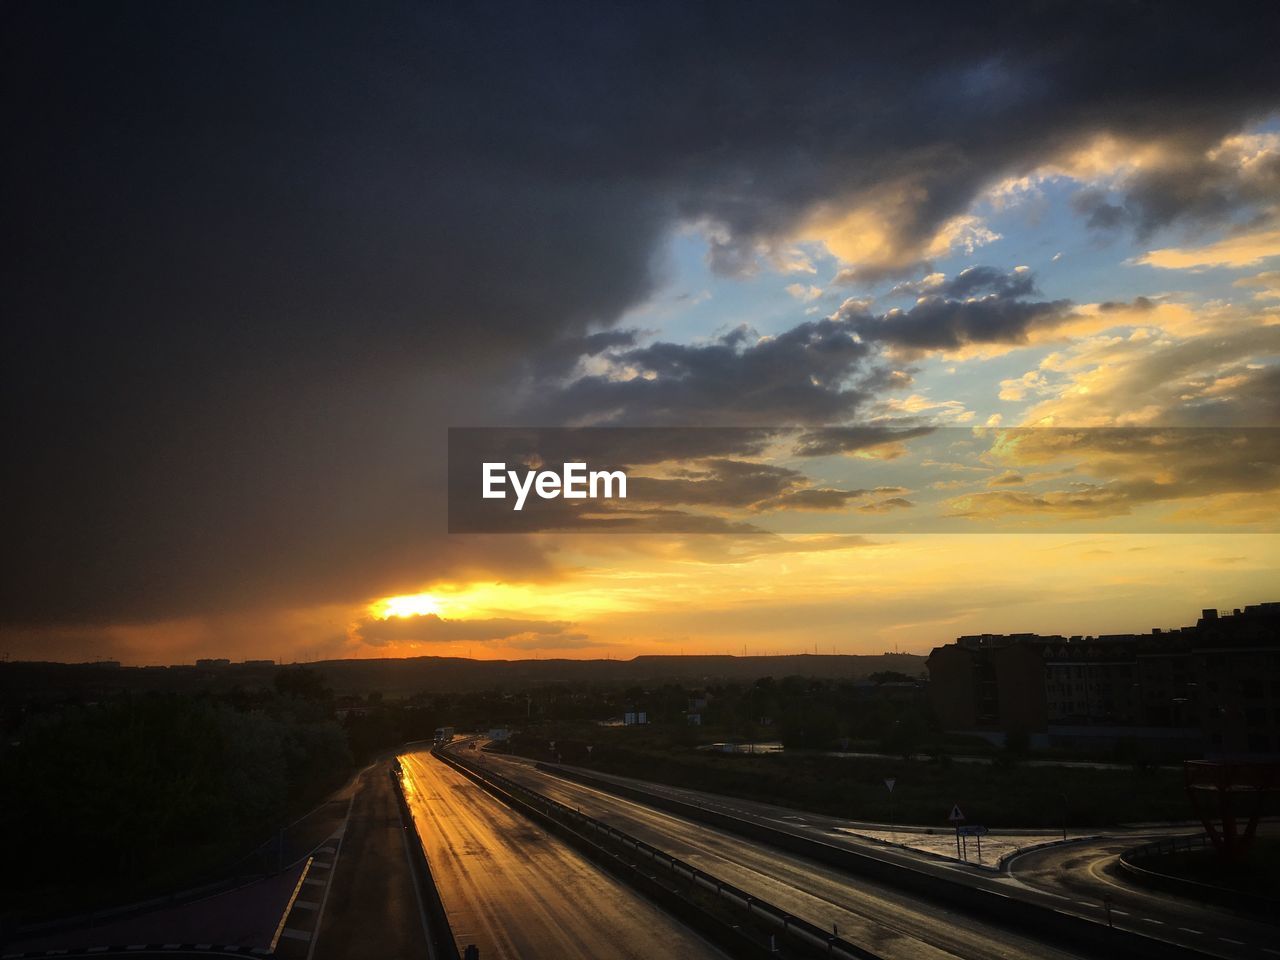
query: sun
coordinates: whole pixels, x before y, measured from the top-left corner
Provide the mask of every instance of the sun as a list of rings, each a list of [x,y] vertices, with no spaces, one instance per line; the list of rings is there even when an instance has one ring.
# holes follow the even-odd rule
[[[434,614],[440,616],[441,608],[439,598],[429,593],[395,596],[381,599],[370,604],[370,613],[375,619],[385,620],[393,617],[404,618]]]

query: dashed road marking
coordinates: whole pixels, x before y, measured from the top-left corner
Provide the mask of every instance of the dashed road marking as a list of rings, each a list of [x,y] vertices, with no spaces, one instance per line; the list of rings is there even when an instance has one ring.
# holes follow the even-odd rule
[[[1241,941],[1230,938],[1218,936],[1218,940],[1234,945],[1242,946],[1245,944]]]
[[[280,920],[270,944],[269,950],[274,954],[277,949],[282,935],[292,935],[291,931],[286,928],[286,924],[294,909],[304,884],[318,882],[308,876],[313,866],[314,857],[308,857],[293,891],[282,913]]]
[[[1182,932],[1198,935],[1203,935],[1203,931],[1198,930],[1193,928],[1182,927],[1178,927],[1178,930]]]

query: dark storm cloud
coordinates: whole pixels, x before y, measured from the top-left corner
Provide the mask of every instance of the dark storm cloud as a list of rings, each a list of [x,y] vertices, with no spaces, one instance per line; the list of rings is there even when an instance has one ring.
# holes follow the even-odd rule
[[[1106,230],[1118,228],[1132,221],[1130,215],[1124,206],[1112,202],[1107,191],[1099,188],[1091,187],[1076,192],[1071,197],[1069,203],[1074,212],[1085,218],[1087,225],[1092,228]]]
[[[680,344],[661,341],[612,354],[611,361],[620,372],[582,377],[546,398],[544,413],[548,418],[562,419],[589,413],[603,422],[663,424],[698,422],[713,424],[793,424],[847,418],[868,396],[850,381],[871,350],[856,339],[847,323],[830,318],[801,324],[774,337],[756,338],[739,329],[706,344]]]
[[[965,269],[952,279],[943,282],[934,292],[940,296],[962,299],[983,295],[993,295],[1004,298],[1031,296],[1037,292],[1034,276],[1029,270],[1024,269],[1007,272],[988,266],[976,266]]]
[[[1132,301],[1127,302],[1121,301],[1106,301],[1099,304],[1099,310],[1103,313],[1122,311],[1148,312],[1155,309],[1156,303],[1151,299],[1144,296],[1138,296]]]
[[[1059,325],[1070,313],[1071,302],[1066,300],[1032,301],[1012,299],[993,294],[978,300],[957,300],[931,297],[922,300],[906,311],[896,310],[875,318],[868,317],[858,325],[858,333],[867,340],[880,342],[909,354],[919,354],[934,350],[955,350],[970,344],[1025,343],[1033,330]]]
[[[891,184],[907,198],[894,210],[892,243],[921,244],[997,176],[1021,172],[1098,132],[1177,137],[1189,156],[1275,107],[1279,67],[1264,29],[1271,6],[1054,2],[1008,9],[984,22],[960,5],[734,4],[381,6],[43,2],[7,3],[0,52],[4,87],[2,364],[5,416],[6,562],[0,604],[7,622],[139,620],[248,605],[354,598],[452,563],[440,542],[443,426],[508,422],[515,362],[553,341],[612,324],[651,292],[659,242],[681,220],[713,225],[716,259],[727,271],[749,270],[759,247],[786,237],[819,208],[840,208]],[[866,348],[819,324],[781,345],[639,348],[634,358],[655,381],[578,380],[559,416],[623,409],[656,422],[746,421],[769,412],[806,422],[850,416],[864,398],[859,388],[833,389]],[[880,339],[917,346],[1016,334],[1033,307],[1004,299],[999,309],[879,324]],[[1135,186],[1139,225],[1186,216],[1221,216],[1212,175],[1189,174],[1194,190]],[[546,558],[469,550],[466,570],[545,571]],[[543,371],[566,375],[577,358],[561,357]]]
[[[1088,226],[1104,230],[1131,227],[1139,237],[1147,237],[1160,228],[1183,222],[1198,230],[1231,223],[1238,212],[1256,205],[1270,206],[1280,193],[1280,155],[1272,154],[1242,162],[1245,149],[1226,146],[1207,156],[1199,143],[1188,147],[1178,144],[1173,157],[1131,177],[1118,197],[1098,188],[1086,188],[1073,195],[1070,205],[1087,219]]]
[[[937,280],[938,275],[896,285],[890,292],[890,296],[900,295],[929,296],[963,299],[984,295],[995,295],[1001,297],[1024,297],[1038,293],[1033,272],[1027,269],[1017,269],[1007,272],[991,266],[974,266],[963,270],[953,278]]]

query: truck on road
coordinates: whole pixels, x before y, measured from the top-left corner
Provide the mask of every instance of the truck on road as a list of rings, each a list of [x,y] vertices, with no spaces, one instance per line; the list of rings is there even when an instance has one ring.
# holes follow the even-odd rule
[[[451,726],[436,728],[434,735],[434,742],[438,745],[444,745],[450,743],[454,738],[454,728]]]

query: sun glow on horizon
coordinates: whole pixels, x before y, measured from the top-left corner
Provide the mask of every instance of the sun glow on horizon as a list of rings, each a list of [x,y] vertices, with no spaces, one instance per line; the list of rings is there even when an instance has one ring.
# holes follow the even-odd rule
[[[384,620],[392,618],[405,618],[429,615],[441,615],[441,604],[439,598],[433,594],[424,592],[417,594],[388,597],[376,601],[369,606],[370,613],[375,619]]]

